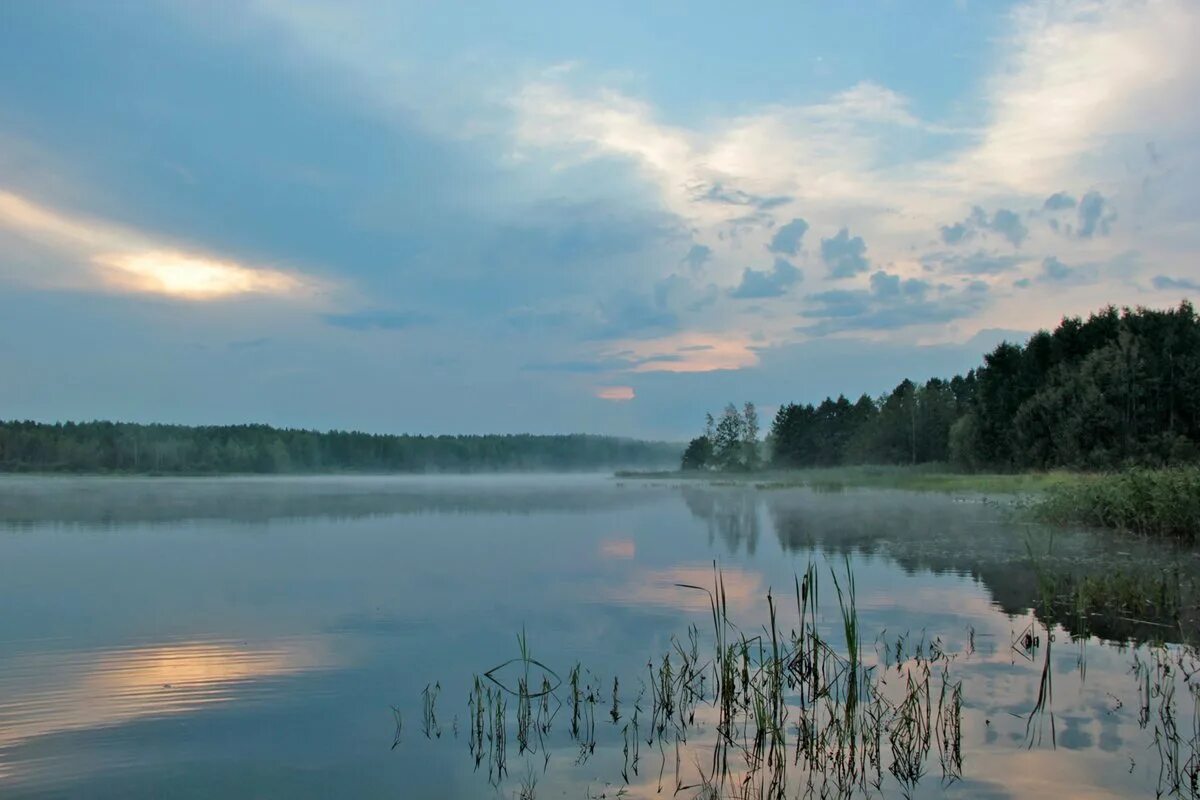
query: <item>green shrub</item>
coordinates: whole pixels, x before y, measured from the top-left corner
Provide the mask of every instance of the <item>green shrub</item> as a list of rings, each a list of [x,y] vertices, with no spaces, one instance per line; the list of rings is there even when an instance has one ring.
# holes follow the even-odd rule
[[[1132,469],[1121,472],[1094,476],[1087,479],[1049,487],[1034,509],[1040,519],[1061,524],[1070,523],[1127,530],[1144,534],[1168,536],[1192,540],[1200,533],[1200,467],[1189,466],[1160,469]]]

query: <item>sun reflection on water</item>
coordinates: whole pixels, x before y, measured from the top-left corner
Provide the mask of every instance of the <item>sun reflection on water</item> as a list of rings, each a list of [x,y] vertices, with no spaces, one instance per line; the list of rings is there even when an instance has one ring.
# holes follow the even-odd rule
[[[114,726],[145,718],[188,713],[209,706],[266,693],[263,687],[250,690],[251,683],[334,666],[333,654],[316,639],[285,639],[263,644],[223,641],[197,641],[111,649],[28,654],[0,660],[0,780],[15,777],[20,765],[6,761],[4,752],[36,738],[80,730]]]

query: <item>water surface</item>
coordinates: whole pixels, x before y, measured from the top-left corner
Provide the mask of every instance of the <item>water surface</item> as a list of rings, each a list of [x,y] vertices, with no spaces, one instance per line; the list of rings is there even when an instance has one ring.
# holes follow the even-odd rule
[[[689,624],[705,639],[712,629],[708,595],[679,585],[712,586],[718,562],[732,618],[753,635],[766,620],[766,592],[786,600],[811,562],[823,577],[820,626],[832,642],[841,634],[831,575],[853,571],[863,647],[878,676],[897,670],[890,653],[900,639],[906,654],[935,644],[962,690],[961,775],[944,775],[934,746],[912,794],[971,797],[1122,797],[1154,794],[1192,758],[1194,704],[1190,680],[1175,669],[1149,687],[1137,665],[1177,664],[1192,630],[1187,603],[1167,594],[1191,585],[1196,556],[1151,542],[1082,531],[1049,532],[1023,523],[1006,508],[977,497],[850,489],[839,492],[623,481],[601,476],[440,477],[251,479],[5,478],[0,482],[0,795],[7,797],[512,797],[534,776],[539,797],[688,795],[713,735],[702,723],[679,747],[642,746],[637,772],[630,771],[622,729],[652,675],[646,664],[688,637]],[[598,707],[594,747],[584,753],[562,725],[534,752],[522,752],[510,730],[506,774],[496,778],[468,752],[469,696],[474,677],[516,655],[522,630],[533,656],[564,677],[577,662],[607,694]],[[425,735],[422,690],[437,685],[436,721]],[[1129,602],[1125,588],[1149,583],[1162,595],[1152,604]],[[1163,752],[1163,709],[1169,704],[1176,751]],[[607,719],[613,677],[620,680],[621,720]],[[875,794],[899,795],[905,787],[887,774]],[[796,624],[795,602],[781,602],[781,627]]]

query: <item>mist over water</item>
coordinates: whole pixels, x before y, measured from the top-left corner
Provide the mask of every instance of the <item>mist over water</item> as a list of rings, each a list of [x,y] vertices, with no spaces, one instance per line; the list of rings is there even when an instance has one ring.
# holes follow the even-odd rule
[[[1173,574],[1190,587],[1197,560],[1160,543],[1082,531],[1049,532],[1022,522],[1012,509],[977,497],[870,490],[823,491],[622,480],[599,475],[470,477],[135,479],[17,477],[0,481],[0,608],[20,611],[0,615],[0,795],[7,797],[409,796],[426,797],[514,796],[528,770],[536,772],[538,796],[656,796],[689,781],[710,742],[702,725],[677,754],[643,746],[640,769],[624,778],[621,730],[597,713],[594,751],[581,759],[578,744],[557,737],[532,755],[508,743],[508,774],[494,784],[467,750],[468,698],[474,677],[517,655],[521,631],[533,656],[564,678],[578,661],[606,692],[619,676],[623,719],[650,678],[647,666],[695,624],[703,637],[711,630],[708,596],[679,584],[711,586],[718,562],[732,620],[751,634],[766,622],[768,589],[781,599],[782,626],[795,625],[794,578],[814,562],[826,596],[848,564],[855,577],[862,645],[878,675],[892,675],[883,657],[899,639],[945,650],[962,694],[962,778],[945,780],[934,759],[913,792],[920,796],[1059,797],[1065,784],[1082,796],[1146,796],[1159,788],[1163,765],[1153,712],[1145,717],[1132,665],[1154,660],[1150,640],[1178,641],[1192,633],[1186,612],[1156,616],[1041,603],[1047,573],[1092,587],[1100,576]],[[840,635],[836,601],[824,597],[818,624],[831,642]],[[440,686],[435,730],[422,731],[423,689]],[[1177,726],[1190,732],[1193,701],[1181,683]],[[884,795],[900,794],[900,784],[886,775]],[[394,705],[404,722],[394,750]],[[1025,647],[1026,630],[1039,631],[1040,646]],[[1039,703],[1048,671],[1053,695]]]

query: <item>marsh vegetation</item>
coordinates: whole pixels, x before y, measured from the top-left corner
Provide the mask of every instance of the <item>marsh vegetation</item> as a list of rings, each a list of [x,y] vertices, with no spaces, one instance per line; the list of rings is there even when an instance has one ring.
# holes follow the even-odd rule
[[[964,757],[964,685],[957,673],[971,668],[977,633],[969,628],[959,650],[948,649],[942,638],[927,631],[878,632],[868,645],[857,610],[855,577],[847,557],[840,568],[810,563],[783,604],[769,589],[764,597],[765,623],[745,631],[731,619],[723,574],[715,563],[710,585],[676,584],[674,589],[705,594],[710,612],[704,627],[691,623],[682,636],[672,636],[661,654],[651,656],[634,682],[614,675],[609,696],[605,679],[576,661],[564,678],[532,655],[525,632],[517,635],[518,656],[474,677],[466,702],[467,752],[476,772],[500,792],[515,784],[513,797],[535,798],[538,776],[554,768],[580,771],[596,755],[598,746],[621,755],[610,760],[617,773],[586,789],[586,797],[677,796],[703,798],[873,797],[953,792],[970,772]],[[1114,613],[1129,613],[1128,600],[1169,603],[1169,591],[1123,575],[1114,594],[1091,580],[1077,586],[1057,580],[1031,549],[1031,562],[1040,582],[1035,618],[1009,635],[1012,658],[1031,663],[1031,706],[1011,715],[1024,723],[1023,747],[1058,749],[1054,699],[1054,646],[1078,646],[1077,670],[1086,674],[1087,604]],[[1116,707],[1136,707],[1138,726],[1153,739],[1157,796],[1200,798],[1200,654],[1191,643],[1170,645],[1160,636],[1151,644],[1131,651],[1125,698],[1109,693]],[[442,738],[435,707],[441,686],[437,684],[422,691],[425,739]],[[1079,600],[1076,630],[1069,634],[1049,621],[1066,595]],[[833,630],[820,623],[821,581],[833,585]],[[510,756],[524,766],[515,778],[510,772]]]

